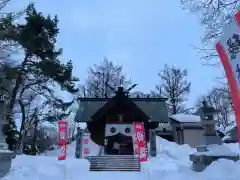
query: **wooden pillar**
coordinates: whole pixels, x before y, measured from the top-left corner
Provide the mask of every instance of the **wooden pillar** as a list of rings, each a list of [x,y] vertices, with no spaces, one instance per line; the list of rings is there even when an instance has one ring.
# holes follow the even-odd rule
[[[150,153],[151,157],[156,157],[157,153],[156,142],[156,134],[155,130],[149,129],[149,133],[150,147]]]
[[[81,158],[81,154],[82,144],[81,145],[82,141],[82,138],[83,132],[80,128],[79,126],[77,129],[76,143],[75,154],[76,159],[77,158]]]

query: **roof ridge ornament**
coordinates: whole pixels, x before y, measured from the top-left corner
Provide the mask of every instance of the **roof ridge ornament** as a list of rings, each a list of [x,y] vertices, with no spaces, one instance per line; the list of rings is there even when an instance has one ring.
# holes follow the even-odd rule
[[[124,88],[121,86],[119,86],[117,91],[115,91],[116,95],[118,95],[123,94],[127,96],[131,90],[137,86],[137,84],[133,84],[133,85],[124,91]]]

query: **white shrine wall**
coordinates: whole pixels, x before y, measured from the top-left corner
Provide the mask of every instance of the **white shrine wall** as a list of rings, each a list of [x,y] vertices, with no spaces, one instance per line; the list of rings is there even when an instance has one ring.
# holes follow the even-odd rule
[[[126,136],[132,136],[134,131],[134,129],[133,124],[106,124],[105,131],[105,137],[112,136],[116,135],[116,134],[120,133]]]

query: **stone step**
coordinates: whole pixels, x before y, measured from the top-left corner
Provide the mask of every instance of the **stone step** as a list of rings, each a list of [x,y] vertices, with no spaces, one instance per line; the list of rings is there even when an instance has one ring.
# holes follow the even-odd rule
[[[128,160],[138,160],[138,158],[132,157],[89,157],[86,159],[110,159],[113,160],[111,159],[116,159],[123,160],[121,159]]]
[[[91,157],[87,157],[87,159],[116,159],[123,160],[121,159],[129,160],[133,159],[134,160],[138,160],[138,158],[136,157],[107,157],[103,156],[95,157],[91,156],[93,157],[89,156]]]
[[[140,166],[139,163],[131,162],[120,162],[122,163],[118,162],[91,162],[91,165],[95,165],[110,166]]]
[[[100,166],[98,167],[103,166],[101,167],[110,166],[118,166],[133,167],[138,167],[141,165],[137,164],[124,164],[110,163],[91,163],[92,166]]]
[[[103,164],[99,163],[100,164],[95,163],[97,164],[92,164],[89,166],[94,167],[92,166],[99,167],[140,167],[140,165],[136,164],[131,164],[127,165],[121,164],[109,164],[111,163],[107,164]]]
[[[110,162],[108,161],[115,162],[122,162],[120,163],[125,162],[134,162],[138,163],[138,160],[132,159],[128,160],[124,159],[89,159],[89,161],[94,162],[100,162],[98,161],[105,162]]]
[[[109,170],[113,170],[111,169],[116,170],[133,170],[140,171],[141,168],[139,167],[131,167],[133,168],[127,167],[92,167],[91,166],[90,171],[95,170],[99,170],[97,169],[108,171]]]
[[[93,156],[86,158],[89,160],[90,164],[90,171],[140,171],[141,167],[137,157],[129,155],[107,155],[103,156]]]
[[[103,163],[101,162],[97,162],[93,163],[91,162],[92,165],[110,165],[115,166],[119,165],[128,166],[139,166],[139,164],[137,163],[117,163],[107,162]]]
[[[91,165],[97,165],[101,166],[99,165],[104,166],[140,166],[139,163],[117,163],[109,162],[101,163],[103,162],[98,162],[92,163],[91,161]]]
[[[98,168],[96,169],[90,169],[90,171],[134,171],[132,172],[140,171],[140,169],[128,169],[130,168],[122,169],[117,168],[113,169],[115,168],[111,169],[102,169]]]
[[[125,165],[111,164],[93,164],[89,166],[94,167],[99,167],[100,169],[100,167],[104,168],[113,167],[140,167],[140,165]]]

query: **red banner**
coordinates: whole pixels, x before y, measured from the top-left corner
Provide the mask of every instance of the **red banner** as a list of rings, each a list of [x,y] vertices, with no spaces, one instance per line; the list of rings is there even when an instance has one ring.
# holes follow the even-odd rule
[[[139,161],[142,162],[147,161],[148,157],[146,145],[146,141],[145,134],[144,124],[142,123],[134,123],[134,127],[135,135],[134,139],[135,141],[135,149],[136,147],[135,152],[138,157],[139,157]]]
[[[91,143],[90,145],[91,141],[90,134],[89,133],[85,133],[83,136],[82,143],[82,150],[81,154],[82,152],[82,157],[85,157],[90,155],[90,149]]]
[[[238,130],[238,140],[240,144],[240,90],[240,58],[238,49],[240,46],[239,40],[240,36],[240,11],[239,11],[235,14],[235,18],[229,23],[228,27],[223,30],[223,35],[216,45],[216,48],[219,56],[224,67],[229,86],[232,98],[232,101],[235,114],[236,122]]]
[[[60,149],[60,153],[58,157],[58,160],[65,160],[66,158],[67,148],[66,143],[67,145],[68,135],[67,131],[68,129],[68,122],[63,120],[59,120],[61,121],[58,121],[58,137]]]

